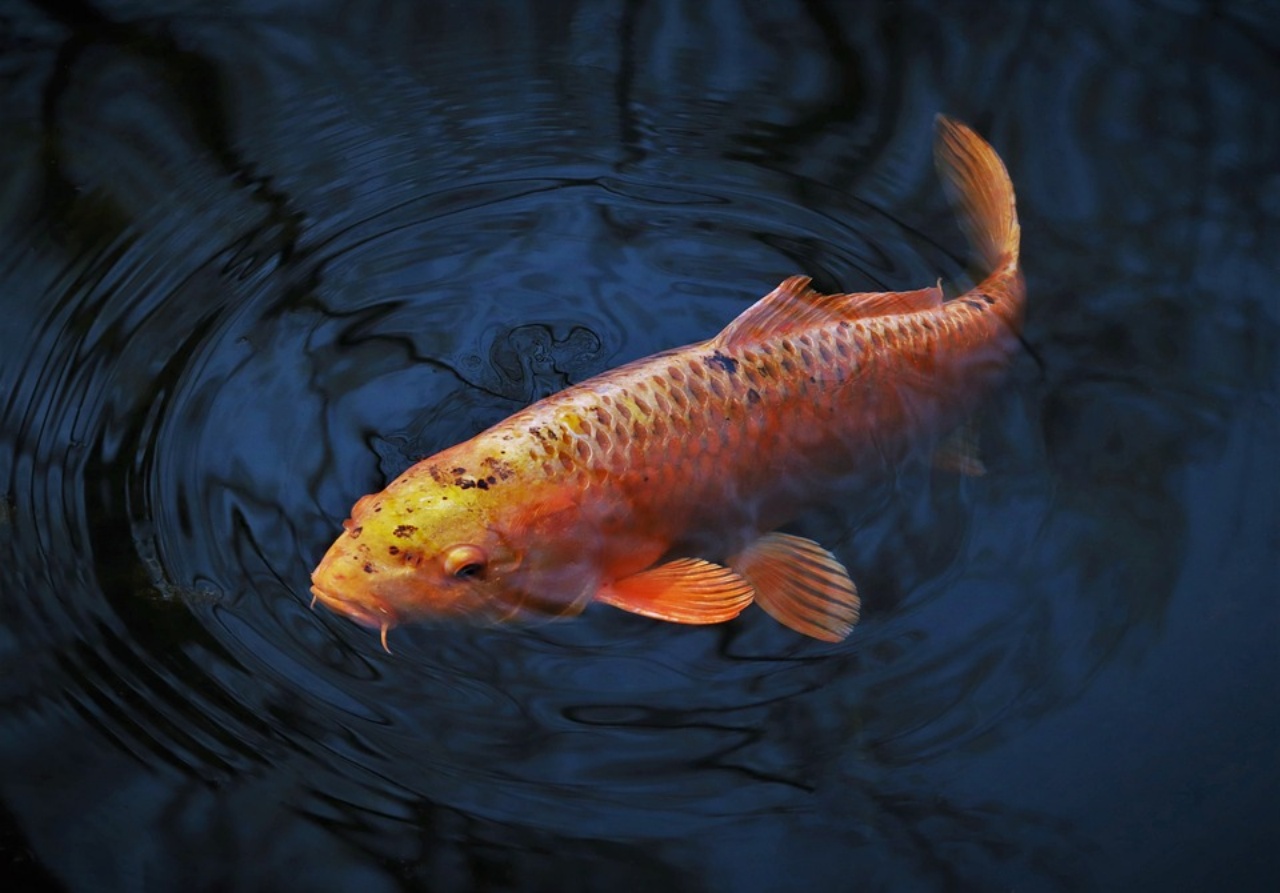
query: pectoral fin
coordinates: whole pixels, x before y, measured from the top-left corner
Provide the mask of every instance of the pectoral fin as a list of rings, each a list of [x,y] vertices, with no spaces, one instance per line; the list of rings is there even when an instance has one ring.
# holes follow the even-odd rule
[[[979,440],[976,426],[969,420],[940,441],[934,451],[933,463],[936,468],[969,476],[983,476],[987,472],[980,455]]]
[[[839,642],[848,636],[859,618],[860,602],[856,588],[843,565],[829,552],[810,539],[776,532],[761,537],[731,561],[731,566],[754,587],[758,604],[775,619],[796,631],[823,641]]]
[[[751,585],[733,570],[699,559],[686,558],[673,561],[605,585],[596,595],[596,600],[630,612],[658,619],[687,624],[712,624],[735,618],[751,601],[754,595]]]

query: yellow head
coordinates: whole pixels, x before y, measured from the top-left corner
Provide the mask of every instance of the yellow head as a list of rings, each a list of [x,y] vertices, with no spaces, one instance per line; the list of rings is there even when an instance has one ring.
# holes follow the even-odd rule
[[[577,613],[597,582],[582,554],[565,553],[566,537],[549,536],[548,519],[553,527],[564,520],[565,508],[546,498],[545,488],[532,486],[512,469],[489,460],[469,461],[464,450],[456,447],[412,467],[380,493],[363,497],[356,503],[340,537],[334,542],[312,575],[314,599],[362,624],[382,631],[384,648],[388,629],[406,620],[458,617],[500,621],[531,612],[547,615]]]

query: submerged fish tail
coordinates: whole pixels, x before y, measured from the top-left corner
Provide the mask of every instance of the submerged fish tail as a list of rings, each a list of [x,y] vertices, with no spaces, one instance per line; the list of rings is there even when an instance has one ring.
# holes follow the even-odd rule
[[[1013,186],[1004,164],[989,144],[966,126],[940,115],[937,120],[936,163],[949,195],[959,212],[961,225],[987,274],[1018,263],[1020,244],[1020,228],[1017,216]]]

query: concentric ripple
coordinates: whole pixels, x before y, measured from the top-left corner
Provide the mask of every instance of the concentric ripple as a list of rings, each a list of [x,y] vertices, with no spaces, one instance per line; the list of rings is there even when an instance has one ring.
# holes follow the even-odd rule
[[[928,278],[915,244],[882,215],[840,206],[817,213],[768,195],[705,186],[682,188],[577,163],[535,178],[481,179],[371,207],[342,230],[302,229],[286,255],[269,253],[271,227],[249,217],[246,231],[203,231],[199,222],[158,214],[140,235],[123,234],[73,279],[58,275],[47,289],[55,306],[20,373],[17,401],[15,547],[35,565],[22,576],[31,633],[66,681],[56,696],[137,760],[216,783],[287,771],[327,799],[424,801],[501,822],[535,820],[539,830],[571,835],[587,824],[611,839],[663,837],[796,807],[831,778],[864,774],[865,694],[919,673],[892,643],[904,633],[869,628],[843,653],[798,641],[756,612],[723,629],[684,629],[597,608],[575,624],[520,630],[421,627],[396,629],[390,656],[363,629],[309,604],[308,573],[356,497],[378,488],[412,461],[478,431],[529,401],[629,358],[711,334],[783,275],[803,267],[853,285]],[[912,712],[936,737],[956,741],[949,699],[933,696]],[[851,511],[817,534],[827,543],[846,544],[863,514]],[[925,567],[944,574],[964,535],[956,528]],[[918,524],[936,531],[937,520],[923,508]],[[23,405],[24,386],[47,403]]]
[[[514,14],[493,46],[476,46],[469,12],[394,4],[401,18],[334,13],[332,21],[242,17],[73,23],[35,9],[13,19],[12,132],[3,159],[22,174],[1,190],[0,527],[7,804],[38,851],[68,854],[59,878],[75,888],[159,870],[172,888],[320,888],[340,875],[349,889],[462,888],[472,873],[505,871],[495,840],[518,851],[530,890],[567,864],[611,884],[680,887],[693,849],[735,884],[739,848],[786,848],[773,878],[800,861],[841,880],[851,852],[871,886],[985,886],[1013,859],[1029,877],[1073,887],[1077,831],[1023,810],[940,794],[954,759],[992,746],[1073,700],[1099,668],[1154,635],[1179,576],[1175,553],[1188,538],[1175,475],[1190,457],[1219,447],[1220,394],[1245,387],[1233,368],[1207,383],[1170,363],[1205,337],[1164,298],[1185,280],[1160,279],[1128,293],[1122,268],[1093,294],[1088,326],[1109,318],[1111,339],[1085,339],[1076,299],[1033,293],[1027,352],[978,422],[991,475],[972,481],[913,466],[809,514],[796,526],[846,561],[864,598],[863,623],[841,647],[801,639],[753,609],[723,627],[677,628],[598,606],[574,622],[518,629],[423,625],[395,629],[387,655],[368,631],[309,604],[308,575],[355,501],[422,457],[471,435],[533,400],[624,361],[711,335],[788,274],[808,273],[822,289],[914,288],[961,276],[960,244],[929,166],[929,121],[949,78],[896,95],[878,85],[992,68],[930,34],[911,32],[938,71],[908,67],[877,22],[805,21],[782,56],[769,50],[782,28],[768,17],[580,8],[561,32]],[[1210,333],[1252,358],[1274,321],[1248,302]],[[1030,207],[1057,188],[1055,174],[1009,156]],[[1052,119],[1035,139],[1069,147],[1085,123]],[[1124,225],[1109,246],[1136,230],[1177,254],[1170,229]],[[1150,329],[1134,292],[1169,311]],[[686,85],[679,72],[697,58],[702,80]],[[205,857],[181,865],[161,854],[192,850]]]

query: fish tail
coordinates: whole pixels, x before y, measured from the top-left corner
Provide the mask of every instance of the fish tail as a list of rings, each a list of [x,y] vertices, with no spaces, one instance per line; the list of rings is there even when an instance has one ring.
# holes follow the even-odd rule
[[[1017,217],[1013,186],[1005,166],[990,145],[965,125],[940,114],[936,121],[935,159],[940,175],[948,187],[948,193],[960,216],[961,227],[983,266],[982,277],[1017,268],[1020,245],[1020,228]]]

